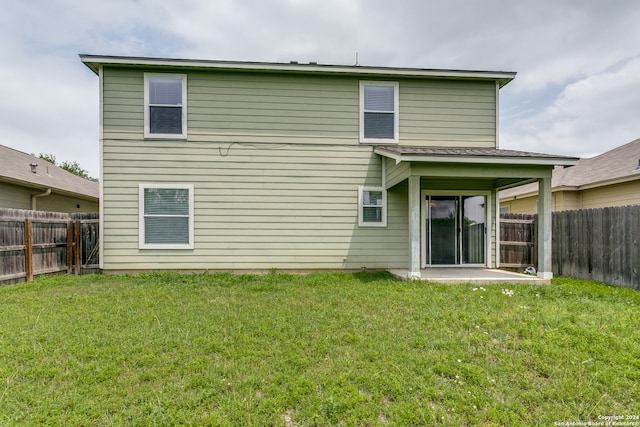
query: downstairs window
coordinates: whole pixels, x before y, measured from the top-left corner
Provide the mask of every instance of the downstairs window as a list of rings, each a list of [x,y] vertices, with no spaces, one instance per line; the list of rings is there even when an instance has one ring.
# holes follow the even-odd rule
[[[139,249],[193,249],[194,210],[193,205],[193,185],[187,184],[139,184]]]
[[[386,190],[381,187],[365,187],[361,186],[358,190],[358,208],[359,226],[375,226],[382,227],[386,226]]]

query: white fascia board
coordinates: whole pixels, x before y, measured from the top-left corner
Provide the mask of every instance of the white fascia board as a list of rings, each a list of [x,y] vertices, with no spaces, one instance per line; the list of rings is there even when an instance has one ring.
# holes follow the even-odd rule
[[[513,183],[499,187],[495,188],[499,192],[505,190],[509,190],[509,189],[522,186],[536,182],[537,182],[537,179],[533,178]],[[516,194],[514,195],[502,198],[499,200],[510,200],[516,198],[513,196],[520,196],[520,194]]]
[[[402,162],[452,163],[490,164],[504,164],[511,165],[515,164],[522,165],[535,165],[554,166],[559,165],[568,166],[572,166],[576,164],[578,160],[556,158],[518,157],[475,156],[448,156],[426,155],[404,155],[387,151],[382,149],[375,149],[375,153],[391,158],[396,160],[396,164]]]
[[[580,190],[585,190],[605,186],[619,184],[633,181],[640,180],[640,173],[638,174],[605,180],[590,183],[578,186],[577,189]]]
[[[605,186],[625,183],[640,180],[640,174],[596,182],[578,186],[571,186],[563,185],[552,187],[552,193],[563,191],[581,191]],[[538,192],[537,190],[524,193],[516,194],[500,200],[512,200],[518,198],[537,196]],[[502,188],[499,190],[508,189],[506,188]]]
[[[148,58],[108,56],[97,56],[81,54],[80,58],[84,64],[97,73],[98,66],[107,64],[116,65],[169,67],[180,67],[206,69],[213,69],[253,71],[292,72],[334,74],[363,75],[398,77],[426,77],[439,78],[496,80],[500,82],[500,88],[515,78],[516,72],[425,69],[355,66],[323,65],[313,64],[241,62],[201,60]]]
[[[423,159],[421,155],[414,157],[408,157],[401,159],[404,161],[417,161],[434,162],[457,163],[472,163],[476,164],[480,163],[501,164],[514,165],[512,164],[525,165],[538,165],[555,166],[559,165],[568,166],[576,165],[577,159],[575,162],[570,160],[557,158],[521,157],[504,157],[482,156],[425,156]]]
[[[512,195],[507,197],[501,198],[500,201],[510,201],[517,200],[530,197],[537,197],[538,193],[538,189]],[[579,191],[577,187],[562,186],[558,187],[552,187],[552,193],[574,191]],[[530,182],[535,182],[538,180],[533,180]]]
[[[38,183],[30,181],[26,181],[19,179],[6,176],[0,176],[0,182],[5,182],[14,185],[41,191],[51,189],[53,194],[68,196],[92,202],[97,202],[100,197],[89,194],[81,193],[63,188],[58,185],[54,185],[45,183]]]
[[[396,165],[403,161],[402,156],[400,154],[376,148],[375,147],[374,152],[374,153],[391,159],[395,160]]]

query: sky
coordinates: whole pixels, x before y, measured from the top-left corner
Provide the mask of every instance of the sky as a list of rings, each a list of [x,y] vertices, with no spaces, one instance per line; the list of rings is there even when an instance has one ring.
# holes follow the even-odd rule
[[[0,144],[26,152],[54,154],[58,161],[76,161],[95,178],[99,173],[98,77],[81,63],[78,54],[112,55],[264,62],[315,61],[321,64],[354,65],[357,54],[359,65],[419,68],[506,71],[517,71],[517,78],[500,91],[499,148],[584,157],[594,156],[640,137],[640,2],[633,0],[219,0],[0,0]]]

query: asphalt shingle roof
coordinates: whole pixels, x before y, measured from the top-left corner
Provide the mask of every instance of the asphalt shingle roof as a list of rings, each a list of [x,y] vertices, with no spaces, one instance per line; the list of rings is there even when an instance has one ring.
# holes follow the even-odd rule
[[[38,189],[50,189],[54,192],[99,200],[99,183],[79,177],[44,160],[26,153],[4,146],[0,144],[0,180]],[[38,164],[33,173],[31,164]]]
[[[535,158],[562,159],[572,159],[574,158],[550,154],[537,153],[504,149],[488,148],[455,148],[443,147],[421,146],[416,147],[408,146],[397,146],[380,146],[379,148],[399,154],[431,155],[452,156],[477,156],[500,157]]]
[[[567,168],[557,168],[553,170],[552,183],[552,188],[565,187],[578,187],[596,184],[618,179],[640,177],[640,138],[594,157],[580,159],[575,166]],[[500,192],[501,197],[511,197],[532,192],[537,192],[537,184],[529,184]]]

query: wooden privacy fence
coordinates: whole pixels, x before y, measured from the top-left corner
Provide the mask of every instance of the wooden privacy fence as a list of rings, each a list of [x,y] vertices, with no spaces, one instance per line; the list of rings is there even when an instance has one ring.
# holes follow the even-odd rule
[[[537,215],[512,214],[500,214],[500,267],[522,271],[527,267],[532,266],[537,267],[536,233],[537,229]]]
[[[31,280],[36,276],[43,274],[63,272],[76,274],[97,271],[99,267],[99,218],[97,213],[76,214],[8,209],[0,209],[0,283],[5,284]]]
[[[593,280],[617,286],[640,290],[640,205],[572,211],[554,212],[553,217],[553,228],[552,265],[555,274]]]
[[[640,205],[555,212],[552,215],[552,268],[554,275],[565,276],[593,280],[616,286],[640,290]],[[523,269],[530,265],[537,267],[536,215],[501,214],[500,221],[501,249],[500,247],[501,267]]]

